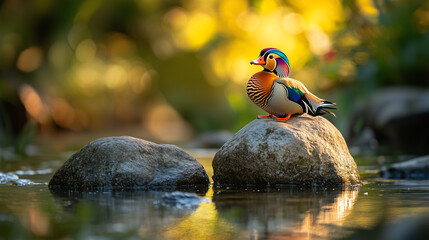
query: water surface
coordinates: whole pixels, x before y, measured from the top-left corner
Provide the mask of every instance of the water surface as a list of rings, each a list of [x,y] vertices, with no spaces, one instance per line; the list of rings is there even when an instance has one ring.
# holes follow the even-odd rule
[[[47,184],[53,173],[66,159],[66,154],[62,156],[47,155],[16,161],[0,161],[0,173],[14,175],[27,184],[19,184],[15,176],[8,182],[0,184],[0,239],[36,239],[40,238],[69,239],[345,239],[352,238],[387,239],[391,226],[412,219],[417,221],[429,213],[429,181],[396,181],[379,179],[373,170],[376,167],[367,166],[360,169],[364,183],[361,187],[341,189],[331,188],[319,188],[307,189],[286,187],[274,188],[219,189],[212,187],[197,192],[151,191],[140,190],[83,192],[50,192]],[[211,157],[197,157],[212,177]]]

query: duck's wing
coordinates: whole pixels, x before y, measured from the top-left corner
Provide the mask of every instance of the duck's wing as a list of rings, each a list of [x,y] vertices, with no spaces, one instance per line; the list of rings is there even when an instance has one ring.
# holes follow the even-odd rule
[[[337,109],[333,106],[337,105],[335,103],[324,100],[319,98],[313,94],[299,81],[294,79],[288,78],[278,78],[274,79],[275,83],[281,84],[286,90],[288,94],[288,99],[299,104],[302,108],[304,112],[314,116],[321,115],[328,113],[335,116],[336,115],[327,109]]]

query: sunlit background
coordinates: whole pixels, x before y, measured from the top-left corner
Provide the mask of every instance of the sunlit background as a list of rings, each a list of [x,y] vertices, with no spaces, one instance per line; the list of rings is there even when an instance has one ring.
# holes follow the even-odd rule
[[[0,143],[4,146],[13,145],[18,151],[39,136],[55,136],[59,133],[113,135],[132,135],[160,142],[180,143],[190,141],[201,133],[223,130],[234,132],[263,112],[248,99],[245,89],[249,77],[262,68],[250,64],[262,48],[275,47],[285,51],[291,63],[291,77],[300,80],[315,94],[338,103],[337,119],[329,118],[346,136],[350,117],[357,105],[378,89],[388,86],[399,85],[429,86],[429,12],[428,1],[349,0],[301,1],[260,0],[208,1],[184,0],[169,1],[153,0],[138,0],[116,1],[109,0],[73,1],[38,0],[34,1],[6,0],[0,4]]]
[[[413,238],[413,234],[427,234],[429,190],[427,181],[380,179],[380,168],[391,162],[410,159],[408,154],[429,154],[429,0],[165,0],[2,0],[0,7],[0,238],[11,239],[69,239],[108,238],[127,239],[131,236],[152,239],[343,239],[372,239],[387,232],[388,236]],[[53,173],[75,150],[100,137],[128,135],[160,143],[172,143],[184,148],[202,163],[209,176],[213,175],[212,160],[215,151],[201,148],[218,147],[229,137],[264,112],[249,100],[246,93],[246,84],[251,75],[263,68],[249,64],[263,48],[274,47],[285,52],[290,60],[292,78],[300,80],[317,96],[338,103],[337,117],[327,117],[343,134],[359,168],[363,185],[356,189],[275,189],[274,185],[265,192],[250,188],[238,191],[210,187],[206,193],[197,193],[205,198],[192,208],[156,205],[165,199],[162,191],[129,191],[69,192],[57,195],[49,191],[46,185]],[[382,142],[391,148],[381,149]],[[400,156],[392,160],[390,154]]]

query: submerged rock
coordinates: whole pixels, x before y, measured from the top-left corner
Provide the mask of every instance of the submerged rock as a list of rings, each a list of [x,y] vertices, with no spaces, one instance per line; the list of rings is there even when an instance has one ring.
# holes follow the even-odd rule
[[[411,216],[406,216],[392,223],[390,223],[383,227],[379,235],[381,240],[401,240],[405,239],[422,240],[427,240],[429,235],[429,220],[428,211],[418,214],[411,214]]]
[[[57,188],[76,189],[89,189],[103,187],[168,187],[192,185],[209,185],[209,179],[203,167],[197,160],[186,153],[181,149],[173,145],[162,145],[131,137],[108,137],[93,141],[71,156],[56,172],[49,183],[51,189]]]
[[[309,115],[299,115],[291,118],[284,122],[278,122],[271,119],[258,119],[251,122],[242,129],[217,152],[213,160],[214,180],[216,185],[238,185],[253,184],[258,185],[281,184],[289,184],[305,186],[318,185],[325,185],[336,186],[345,184],[349,185],[360,184],[360,178],[356,163],[350,154],[345,141],[341,134],[329,121],[322,117],[313,117]]]
[[[422,180],[429,179],[429,155],[428,155],[402,162],[389,165],[382,168],[380,173],[383,178],[390,179],[409,179]]]

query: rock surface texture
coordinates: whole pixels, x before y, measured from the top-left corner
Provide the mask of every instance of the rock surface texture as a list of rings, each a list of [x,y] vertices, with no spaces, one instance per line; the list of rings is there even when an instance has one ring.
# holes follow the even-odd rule
[[[313,117],[307,114],[293,117],[284,122],[278,122],[272,119],[258,119],[251,122],[242,129],[217,152],[213,160],[214,180],[216,185],[245,185],[249,184],[260,185],[290,184],[304,186],[335,186],[360,184],[360,178],[356,163],[350,154],[343,136],[329,121],[322,117]]]
[[[195,159],[186,153],[181,149],[173,145],[162,145],[139,139],[130,137],[109,137],[96,140],[90,143],[74,154],[60,167],[49,182],[49,188],[53,189],[57,188],[66,189],[90,189],[102,187],[115,187],[119,188],[136,187],[159,187],[174,186],[197,185],[207,186],[209,183],[209,179],[202,165]]]

